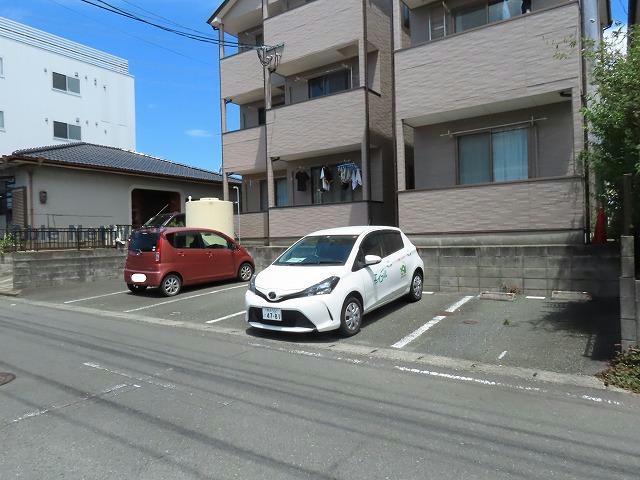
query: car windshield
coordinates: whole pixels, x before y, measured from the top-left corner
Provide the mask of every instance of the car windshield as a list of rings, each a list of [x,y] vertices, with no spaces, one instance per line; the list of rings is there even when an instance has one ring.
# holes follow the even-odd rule
[[[326,236],[311,236],[303,238],[283,254],[275,263],[275,265],[300,266],[305,265],[344,265],[347,260],[358,237],[354,236],[324,235]]]
[[[159,232],[141,231],[134,231],[131,236],[129,246],[129,250],[133,251],[148,252],[152,252],[156,250],[156,246],[158,242],[159,236]]]

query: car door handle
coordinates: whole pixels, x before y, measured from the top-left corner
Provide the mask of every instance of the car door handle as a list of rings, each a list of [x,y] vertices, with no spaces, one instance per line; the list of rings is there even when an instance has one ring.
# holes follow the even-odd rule
[[[177,254],[182,257],[186,256],[185,255],[185,253],[180,251],[177,253]]]

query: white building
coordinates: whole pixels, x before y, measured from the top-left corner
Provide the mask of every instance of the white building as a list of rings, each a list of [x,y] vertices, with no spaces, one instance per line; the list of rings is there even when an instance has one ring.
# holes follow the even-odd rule
[[[135,106],[134,79],[129,73],[127,60],[106,53],[47,33],[13,21],[0,17],[0,155],[6,155],[18,149],[80,141],[135,150]]]

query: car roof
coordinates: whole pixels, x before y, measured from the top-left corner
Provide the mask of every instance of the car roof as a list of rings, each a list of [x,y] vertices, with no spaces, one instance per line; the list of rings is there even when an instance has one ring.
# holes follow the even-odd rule
[[[400,231],[397,227],[383,226],[369,226],[353,226],[336,228],[317,231],[310,234],[307,236],[335,235],[356,235],[358,236],[375,231],[385,230],[389,230]]]

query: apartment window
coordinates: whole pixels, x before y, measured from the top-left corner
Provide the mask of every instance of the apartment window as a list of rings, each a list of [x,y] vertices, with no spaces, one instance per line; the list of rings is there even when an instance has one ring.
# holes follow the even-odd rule
[[[5,129],[4,112],[2,111],[0,111],[0,130],[4,130]]]
[[[52,76],[53,88],[57,90],[80,94],[80,80],[77,78],[67,76],[59,73],[53,72]]]
[[[280,178],[275,180],[275,184],[276,204],[277,207],[283,207],[289,204],[288,200],[288,196],[287,179],[285,178]]]
[[[268,197],[267,180],[260,180],[259,186],[260,188],[260,211],[264,212],[268,210],[269,206],[268,201]]]
[[[453,24],[455,32],[460,32],[487,24],[516,17],[531,11],[531,0],[491,0],[488,2],[484,2],[468,7],[461,8],[453,11]]]
[[[308,94],[309,98],[315,98],[324,96],[346,90],[351,89],[351,79],[350,70],[346,69],[337,71],[308,80]]]
[[[54,133],[54,137],[60,139],[76,140],[81,141],[81,127],[79,126],[54,121],[54,127],[53,125]]]
[[[529,128],[518,128],[507,130],[499,130],[458,137],[458,161],[459,185],[511,181],[527,179],[529,175]]]
[[[405,30],[410,30],[410,10],[408,6],[403,2],[401,2],[401,3],[402,25]]]
[[[265,125],[266,123],[266,111],[265,107],[259,107],[258,110],[258,125]]]
[[[351,184],[342,184],[340,180],[340,176],[337,165],[322,167],[315,167],[311,168],[312,202],[314,204],[350,202],[361,200],[362,196],[362,189],[360,188],[354,191]],[[322,189],[322,183],[321,174],[322,168],[325,168],[331,179],[330,185],[330,189],[326,191]]]

